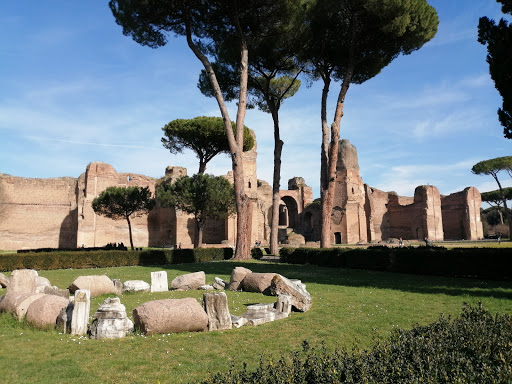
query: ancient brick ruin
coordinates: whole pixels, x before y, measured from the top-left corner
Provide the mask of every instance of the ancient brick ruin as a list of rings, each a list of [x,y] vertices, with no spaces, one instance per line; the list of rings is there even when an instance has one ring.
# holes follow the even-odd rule
[[[109,186],[148,186],[153,193],[158,179],[131,173],[118,173],[108,163],[94,162],[88,165],[85,172],[77,178],[32,179],[0,174],[0,249],[9,250],[40,248],[66,248],[103,246],[111,242],[129,244],[127,225],[124,220],[116,221],[95,214],[91,206],[92,200]],[[332,221],[332,243],[368,243],[397,238],[422,240],[426,237],[432,240],[455,239],[475,240],[484,237],[480,215],[481,198],[478,190],[472,187],[448,196],[442,196],[434,186],[418,186],[413,197],[402,197],[393,192],[384,192],[364,184],[360,176],[356,148],[346,140],[341,140],[340,145]],[[301,243],[318,241],[320,237],[320,204],[312,199],[312,188],[306,185],[304,179],[297,177],[289,180],[288,189],[280,191],[281,201],[279,221],[280,241],[285,242],[293,236]],[[178,244],[188,248],[193,242],[195,227],[193,217],[178,210],[158,206],[148,214],[131,220],[135,246],[173,246]],[[267,182],[257,179],[256,146],[243,155],[246,189],[252,203],[252,241],[266,245],[270,236],[270,219],[272,199],[272,188]],[[204,230],[203,240],[205,244],[234,244],[236,236],[236,219],[232,217],[222,222],[210,222]],[[186,174],[187,170],[181,167],[167,167],[164,177],[171,180]],[[227,178],[232,180],[232,175],[228,173]]]

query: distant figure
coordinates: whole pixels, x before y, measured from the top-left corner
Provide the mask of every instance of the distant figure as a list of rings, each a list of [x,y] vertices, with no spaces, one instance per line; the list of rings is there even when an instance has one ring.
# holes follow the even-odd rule
[[[497,242],[498,240],[498,244],[501,244],[501,235],[498,235]]]
[[[427,247],[431,246],[431,240],[427,237],[426,236],[424,240]]]
[[[399,241],[399,247],[402,248],[403,246],[403,240],[400,236]]]
[[[178,249],[182,249],[181,243],[178,244]]]

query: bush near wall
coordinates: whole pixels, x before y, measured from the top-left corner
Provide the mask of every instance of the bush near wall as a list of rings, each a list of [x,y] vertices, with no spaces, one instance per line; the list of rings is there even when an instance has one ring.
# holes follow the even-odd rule
[[[296,264],[308,264],[331,267],[384,271],[402,273],[459,277],[471,277],[501,280],[512,280],[512,250],[508,248],[461,248],[447,249],[443,247],[417,247],[397,248],[382,246],[377,246],[364,249],[339,248],[325,249],[297,248],[282,248],[280,252],[281,262]]]
[[[470,307],[466,306],[459,317],[453,319],[442,316],[438,321],[426,326],[418,326],[409,331],[400,329],[393,331],[388,341],[377,343],[370,351],[355,349],[350,352],[346,350],[327,351],[323,346],[311,347],[307,342],[303,342],[303,350],[284,357],[273,357],[262,358],[259,368],[253,372],[242,369],[233,368],[227,373],[218,374],[209,378],[202,384],[241,383],[276,384],[280,383],[299,384],[338,383],[366,383],[370,384],[385,383],[403,384],[418,383],[512,383],[512,318],[508,315],[493,315],[479,307]]]
[[[175,250],[159,249],[136,251],[84,251],[46,252],[11,254],[0,255],[0,271],[10,271],[23,268],[41,270],[64,269],[71,268],[75,269],[128,266],[151,265],[161,265],[200,262],[215,261],[229,259],[233,256],[233,250],[230,248],[199,248],[197,249],[179,249]]]

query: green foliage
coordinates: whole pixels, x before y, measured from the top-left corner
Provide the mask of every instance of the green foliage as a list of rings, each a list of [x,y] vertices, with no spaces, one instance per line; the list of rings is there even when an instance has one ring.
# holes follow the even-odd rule
[[[396,384],[423,383],[504,383],[512,381],[512,319],[509,315],[493,315],[479,307],[465,306],[461,315],[455,318],[441,316],[437,321],[426,326],[418,326],[409,331],[398,329],[393,331],[388,341],[378,343],[368,351],[355,348],[351,351],[340,349],[330,351],[323,345],[313,348],[307,341],[303,342],[302,351],[292,353],[287,356],[262,358],[259,367],[254,371],[248,371],[245,364],[242,370],[232,367],[229,372],[212,376],[203,384],[251,383],[260,384],[295,383],[299,384],[338,383],[392,383]]]
[[[134,250],[130,217],[137,217],[147,213],[154,208],[156,203],[154,198],[151,197],[151,193],[148,187],[131,186],[133,187],[109,187],[105,190],[97,197],[92,202],[92,207],[95,213],[102,215],[115,220],[126,219],[128,226],[131,249]]]
[[[160,265],[226,260],[233,256],[233,252],[232,248],[201,248],[199,249],[191,249],[161,250],[157,249],[140,251],[92,251],[46,252],[0,255],[0,271],[9,271],[26,268],[31,269],[42,270],[98,268],[128,266],[137,266]]]
[[[178,178],[173,184],[163,183],[157,187],[157,197],[163,207],[174,207],[186,212],[194,215],[197,230],[195,236],[194,244],[196,247],[200,245],[202,240],[202,231],[208,219],[213,219],[220,220],[226,218],[235,212],[235,198],[233,186],[223,177],[218,177],[206,174],[197,174],[191,177],[185,176]]]
[[[161,140],[164,147],[170,150],[172,154],[182,153],[184,149],[190,149],[195,152],[199,160],[199,173],[204,173],[207,163],[215,156],[220,153],[228,153],[229,149],[227,136],[224,122],[222,118],[201,116],[190,119],[177,119],[170,122],[163,127],[164,136]],[[244,126],[244,133],[243,150],[248,151],[254,147],[254,138],[249,129]],[[236,124],[232,122],[232,130],[236,131]]]
[[[501,171],[512,171],[512,156],[507,156],[503,157],[495,158],[479,162],[472,167],[472,173],[479,175],[491,175],[496,179],[497,173]]]
[[[485,202],[499,206],[501,206],[503,200],[503,196],[504,196],[506,200],[512,200],[512,187],[507,187],[502,190],[503,191],[498,190],[483,192],[481,194],[482,201]]]
[[[115,220],[126,219],[131,216],[136,217],[147,213],[153,208],[155,204],[148,187],[142,187],[135,186],[131,187],[109,187],[93,200],[92,205],[93,210],[98,214],[102,215]]]
[[[299,264],[309,264],[328,267],[358,269],[426,275],[469,277],[502,280],[512,279],[510,268],[503,267],[510,264],[510,250],[505,248],[490,249],[480,248],[460,248],[448,249],[441,247],[417,247],[401,248],[378,246],[365,249],[339,248],[320,249],[310,248],[282,248],[280,252],[281,260],[286,263]]]
[[[424,0],[405,1],[401,0],[362,0],[355,2],[348,0],[319,0],[308,2],[307,23],[310,27],[307,31],[305,49],[303,59],[312,63],[316,77],[323,77],[332,75],[337,79],[345,79],[350,83],[360,84],[375,76],[400,54],[409,54],[420,48],[435,36],[439,22],[437,12]]]
[[[503,18],[497,23],[493,20],[483,16],[479,21],[478,30],[478,41],[482,44],[487,46],[487,61],[490,73],[496,88],[502,97],[503,101],[502,107],[498,111],[499,120],[504,129],[503,131],[506,138],[512,138],[512,24],[510,24]],[[496,0],[503,4],[502,9],[502,13],[507,13],[512,15],[512,2],[509,0]]]

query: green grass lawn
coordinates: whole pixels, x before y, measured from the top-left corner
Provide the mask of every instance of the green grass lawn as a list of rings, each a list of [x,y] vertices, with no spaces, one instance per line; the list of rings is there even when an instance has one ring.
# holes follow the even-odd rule
[[[103,269],[40,271],[40,275],[47,277],[55,285],[64,289],[79,275],[103,274],[123,280],[141,279],[150,282],[150,271],[167,270],[169,281],[180,274],[204,270],[209,284],[217,276],[227,281],[234,266],[244,266],[256,272],[276,272],[288,277],[302,279],[313,298],[313,308],[305,313],[293,313],[289,318],[255,327],[245,327],[228,331],[147,336],[135,335],[122,339],[97,341],[51,331],[40,331],[14,321],[10,315],[0,315],[0,381],[7,383],[179,383],[196,382],[205,378],[209,372],[227,371],[233,362],[239,367],[245,361],[251,369],[257,366],[261,355],[280,355],[297,350],[305,339],[315,346],[323,342],[330,349],[339,346],[351,348],[355,342],[361,347],[368,347],[378,339],[386,338],[394,327],[409,329],[416,324],[425,324],[435,321],[441,313],[453,315],[459,314],[464,302],[475,305],[479,302],[492,313],[512,313],[512,282],[503,282],[397,274],[257,262],[243,262],[226,261],[200,264],[187,264],[162,267],[130,267]],[[155,299],[193,297],[201,300],[203,291],[123,294],[120,301],[126,306],[129,315],[138,304]],[[231,313],[240,315],[248,304],[273,302],[276,298],[251,293],[227,292]],[[91,317],[97,308],[107,296],[92,299]],[[0,295],[6,292],[0,288]]]

